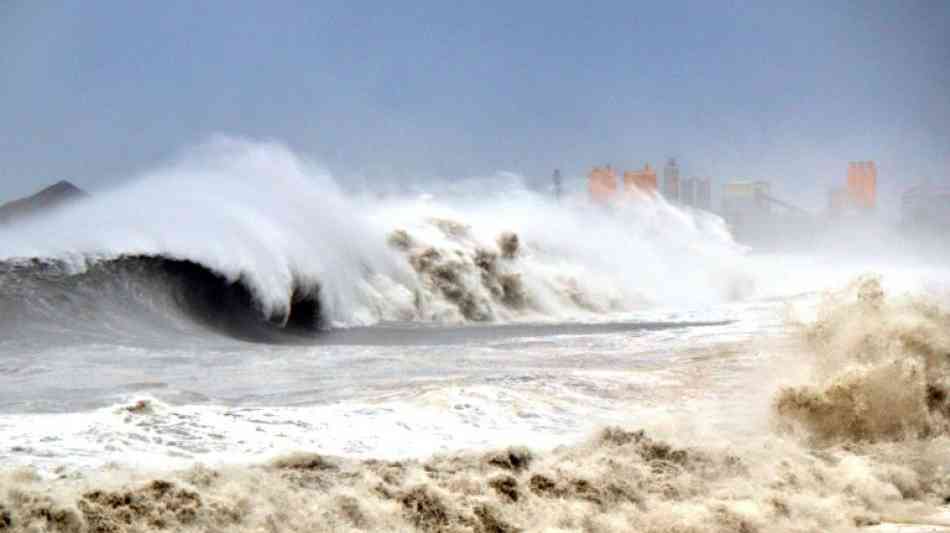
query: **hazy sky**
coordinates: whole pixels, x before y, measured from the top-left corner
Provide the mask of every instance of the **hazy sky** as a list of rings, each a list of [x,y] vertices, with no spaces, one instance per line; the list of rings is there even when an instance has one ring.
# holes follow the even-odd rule
[[[505,170],[545,179],[556,167],[576,177],[598,162],[627,167],[678,156],[686,175],[710,175],[718,182],[736,178],[770,179],[782,197],[817,207],[831,184],[843,182],[848,159],[877,160],[884,205],[896,205],[895,194],[920,178],[950,180],[950,1],[631,2],[283,1],[0,1],[0,199],[25,194],[50,181],[66,177],[91,190],[110,185],[216,133],[280,140],[327,165],[340,179],[420,178],[483,175]]]

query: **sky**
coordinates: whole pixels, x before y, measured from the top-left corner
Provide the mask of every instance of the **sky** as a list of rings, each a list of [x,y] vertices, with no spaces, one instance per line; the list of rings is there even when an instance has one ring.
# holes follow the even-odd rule
[[[376,180],[456,179],[511,171],[543,183],[557,167],[569,178],[581,178],[593,165],[609,163],[622,170],[677,157],[685,176],[710,176],[717,186],[732,179],[770,180],[776,196],[812,209],[823,206],[828,188],[843,185],[849,160],[876,160],[883,208],[896,209],[901,191],[923,179],[950,183],[950,2],[940,0],[747,2],[713,1],[678,2],[438,1],[217,1],[165,0],[161,2],[0,0],[0,201],[29,193],[64,178],[93,191],[124,181],[217,134],[282,142],[328,168],[339,181],[371,184]]]

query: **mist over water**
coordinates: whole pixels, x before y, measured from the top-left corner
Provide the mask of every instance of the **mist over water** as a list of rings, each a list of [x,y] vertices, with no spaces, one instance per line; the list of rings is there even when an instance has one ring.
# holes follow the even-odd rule
[[[585,194],[555,198],[532,191],[513,174],[415,185],[412,192],[344,190],[316,164],[277,144],[219,137],[118,188],[0,233],[0,460],[14,468],[0,473],[0,525],[18,531],[279,530],[570,531],[847,531],[883,520],[922,521],[950,495],[948,465],[947,274],[936,253],[908,253],[892,233],[871,231],[846,242],[847,228],[836,228],[812,251],[754,250],[735,242],[719,216],[640,196],[612,205],[591,205]]]
[[[714,371],[709,379],[689,382],[689,372],[679,375],[673,388],[656,381],[649,389],[664,402],[702,392],[711,395],[678,415],[685,424],[675,430],[658,419],[633,418],[650,432],[608,428],[577,444],[546,451],[515,446],[487,451],[440,454],[428,459],[355,460],[313,453],[292,453],[255,466],[194,466],[170,473],[116,468],[73,475],[63,469],[59,480],[43,480],[30,471],[8,471],[2,481],[9,492],[2,509],[15,532],[37,527],[54,530],[154,530],[186,528],[252,531],[269,527],[292,531],[383,530],[454,531],[574,530],[593,531],[851,531],[883,521],[934,526],[946,523],[931,515],[950,493],[948,465],[946,363],[948,314],[929,300],[888,295],[876,278],[870,277],[822,298],[815,318],[799,324],[797,333],[770,347],[767,358],[755,362],[714,348],[695,360],[679,360],[673,368]],[[185,411],[148,401],[114,410],[114,430],[146,435],[189,416]],[[747,419],[736,425],[702,427],[696,416]],[[756,387],[756,380],[778,373],[783,386]],[[612,409],[644,408],[643,402],[617,400]],[[403,423],[418,424],[405,405]],[[330,425],[325,430],[345,433],[345,427]],[[667,419],[678,417],[667,407]],[[755,347],[741,342],[740,351]]]
[[[636,208],[599,209],[578,198],[566,198],[562,204],[521,187],[515,176],[471,181],[472,189],[438,190],[419,196],[345,195],[322,170],[280,146],[221,138],[192,150],[174,163],[75,206],[1,233],[3,261],[20,269],[7,268],[7,277],[32,273],[23,261],[56,262],[56,270],[93,277],[102,264],[132,258],[155,258],[192,264],[245,289],[262,317],[284,325],[300,298],[313,298],[321,327],[369,324],[384,321],[445,321],[567,318],[660,305],[721,302],[740,297],[750,289],[740,254],[720,219],[705,213],[687,213],[656,198],[640,198]],[[148,285],[154,272],[117,272]],[[499,282],[519,294],[497,294]],[[110,298],[117,287],[107,287],[101,297]],[[514,249],[502,251],[506,237]]]

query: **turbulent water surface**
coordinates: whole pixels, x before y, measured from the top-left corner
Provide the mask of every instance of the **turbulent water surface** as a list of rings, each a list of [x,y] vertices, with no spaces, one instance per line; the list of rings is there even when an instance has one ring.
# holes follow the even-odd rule
[[[884,520],[925,521],[950,495],[948,423],[950,419],[950,317],[945,308],[946,271],[919,261],[755,254],[734,243],[718,217],[668,205],[658,198],[631,198],[624,206],[592,206],[571,197],[557,203],[528,191],[507,175],[422,195],[370,196],[341,192],[318,171],[280,147],[221,140],[134,183],[0,233],[0,494],[0,529],[78,531],[208,530],[643,531],[847,531]]]

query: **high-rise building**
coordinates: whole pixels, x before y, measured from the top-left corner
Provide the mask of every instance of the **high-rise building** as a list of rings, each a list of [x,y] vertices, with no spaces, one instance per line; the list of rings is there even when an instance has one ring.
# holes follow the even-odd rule
[[[563,181],[561,173],[559,169],[555,169],[552,176],[553,193],[555,197],[555,199],[559,201],[561,197],[563,189]]]
[[[710,178],[694,178],[686,178],[681,182],[680,197],[681,203],[700,209],[709,210],[711,206],[711,182]]]
[[[685,205],[691,206],[695,205],[696,188],[697,182],[696,178],[687,178],[681,181],[679,198],[680,202]]]
[[[663,192],[667,200],[676,202],[680,200],[680,183],[679,168],[675,159],[676,158],[670,158],[665,166],[663,175],[664,179],[663,188]]]
[[[617,179],[615,171],[608,165],[604,167],[594,167],[589,174],[589,189],[592,199],[596,202],[604,203],[608,202],[617,191]]]
[[[877,170],[874,161],[849,162],[847,178],[847,187],[849,202],[853,208],[862,209],[873,209],[876,205]]]
[[[711,179],[707,177],[705,178],[697,178],[697,181],[695,193],[695,202],[694,207],[708,211],[711,210]]]
[[[657,190],[657,175],[648,162],[643,169],[634,171],[625,171],[623,175],[624,191],[630,193],[637,191],[641,193],[656,194]]]

